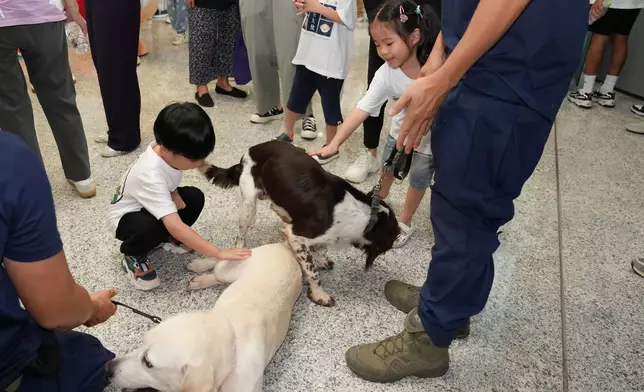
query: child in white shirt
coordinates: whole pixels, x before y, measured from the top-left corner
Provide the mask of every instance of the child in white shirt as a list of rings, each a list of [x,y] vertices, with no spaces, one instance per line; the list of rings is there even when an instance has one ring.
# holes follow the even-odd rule
[[[381,7],[370,24],[369,29],[380,56],[386,61],[376,73],[365,95],[349,115],[338,134],[325,148],[309,153],[322,163],[327,157],[337,154],[339,148],[368,116],[378,116],[381,107],[389,98],[398,99],[409,85],[418,77],[422,66],[426,61],[432,49],[440,29],[440,23],[432,8],[426,5],[420,6],[410,1],[390,0]],[[413,233],[411,222],[415,213],[431,183],[434,171],[429,135],[425,135],[422,140],[419,147],[414,150],[409,175],[410,183],[402,215],[399,218],[400,233],[393,247],[402,247]],[[395,148],[405,113],[403,111],[392,119],[391,129],[382,156],[383,162],[389,157]],[[387,197],[394,179],[390,171],[383,179],[380,195],[383,199]]]
[[[108,224],[110,229],[122,243],[120,249],[124,255],[122,266],[133,286],[141,290],[150,290],[159,286],[160,281],[147,254],[160,245],[174,253],[185,253],[178,245],[183,244],[207,256],[227,260],[239,260],[247,258],[251,253],[247,249],[220,249],[203,238],[192,227],[204,207],[204,193],[195,187],[179,187],[184,171],[200,167],[215,147],[215,136],[212,123],[206,112],[194,103],[174,103],[164,108],[159,114],[154,124],[155,139],[125,173],[108,209]]]
[[[357,11],[355,0],[293,0],[298,14],[306,13],[298,46],[293,62],[296,66],[296,72],[286,111],[285,131],[276,139],[292,143],[294,135],[294,126],[298,116],[304,114],[315,92],[319,92],[326,122],[327,142],[336,135],[338,125],[343,121],[340,103],[342,87],[349,70],[349,58],[353,50],[354,30]],[[318,136],[314,130],[303,129],[301,136],[305,139],[313,139]],[[337,159],[337,154],[329,159]]]

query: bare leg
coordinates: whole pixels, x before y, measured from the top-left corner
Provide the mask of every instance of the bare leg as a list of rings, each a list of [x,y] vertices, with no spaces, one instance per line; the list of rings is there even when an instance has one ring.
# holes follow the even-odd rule
[[[298,114],[292,111],[287,108],[285,111],[285,120],[284,129],[285,127],[284,133],[287,134],[292,140],[294,137],[294,129],[298,116]]]
[[[285,230],[285,235],[290,246],[293,250],[296,258],[300,264],[304,275],[309,285],[307,294],[310,299],[317,304],[322,306],[329,307],[335,305],[335,300],[325,292],[320,283],[319,271],[315,264],[307,246],[304,237],[297,236],[292,233],[292,226],[289,225]]]
[[[217,76],[217,86],[225,90],[226,91],[232,91],[233,87],[230,85],[228,77],[223,76],[219,76],[218,78]]]
[[[209,90],[207,85],[198,85],[197,88],[197,92],[199,96],[203,96],[205,94],[209,93]]]
[[[425,194],[426,190],[424,189],[420,190],[410,187],[409,186],[403,210],[403,212],[398,220],[408,226],[411,226],[411,222],[413,217]]]
[[[615,34],[610,37],[610,39],[612,46],[612,51],[610,65],[608,71],[608,75],[619,76],[622,70],[627,58],[628,52],[628,36]]]
[[[389,172],[384,176],[381,186],[380,195],[381,199],[383,199],[387,197],[390,191],[390,189],[394,181],[393,173]]]
[[[336,135],[338,127],[337,125],[333,126],[329,125],[326,125],[326,144],[329,144],[333,139]]]
[[[586,60],[584,74],[589,75],[596,75],[602,59],[604,51],[606,46],[610,40],[610,37],[605,35],[593,34],[589,48],[586,56]]]

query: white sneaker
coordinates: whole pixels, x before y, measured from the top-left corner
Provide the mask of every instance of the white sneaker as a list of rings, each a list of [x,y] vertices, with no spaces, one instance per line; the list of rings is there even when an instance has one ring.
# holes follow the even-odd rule
[[[78,181],[67,180],[69,184],[73,185],[78,192],[81,198],[90,198],[96,196],[96,187],[94,182],[92,178],[89,179]]]
[[[365,181],[370,174],[375,173],[380,169],[380,165],[377,157],[375,157],[367,150],[360,155],[356,160],[348,169],[344,176],[347,181],[354,183],[361,183]]]
[[[109,139],[108,134],[103,134],[98,136],[97,136],[93,139],[95,143],[107,144]]]
[[[311,140],[315,139],[318,135],[317,134],[317,126],[315,118],[311,115],[302,120],[301,135],[302,139]]]
[[[415,230],[411,227],[401,222],[398,222],[400,232],[395,241],[392,247],[395,248],[400,248],[404,246],[408,241],[411,236],[414,232]]]
[[[182,45],[188,43],[189,39],[187,33],[183,33],[179,34],[179,32],[176,36],[175,40],[171,43],[174,45]]]
[[[102,157],[107,158],[115,157],[127,154],[131,151],[122,151],[114,150],[108,146],[100,153]]]

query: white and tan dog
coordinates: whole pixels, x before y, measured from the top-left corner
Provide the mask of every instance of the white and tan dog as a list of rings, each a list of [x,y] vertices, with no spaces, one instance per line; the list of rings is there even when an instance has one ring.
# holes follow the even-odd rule
[[[252,256],[244,261],[218,261],[211,259],[195,260],[188,264],[188,269],[195,272],[205,272],[214,269],[214,273],[195,277],[190,283],[189,289],[198,289],[221,283],[231,283],[217,301],[212,311],[183,314],[166,320],[146,333],[143,344],[139,349],[116,359],[108,364],[108,373],[113,386],[129,389],[151,388],[165,392],[258,392],[262,390],[264,370],[284,340],[289,327],[293,307],[302,289],[302,271],[289,245],[280,243],[262,246],[252,250]]]

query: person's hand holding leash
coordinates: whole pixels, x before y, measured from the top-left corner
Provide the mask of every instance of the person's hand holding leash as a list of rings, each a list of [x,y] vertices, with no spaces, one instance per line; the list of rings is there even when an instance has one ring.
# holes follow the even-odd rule
[[[590,9],[590,17],[593,19],[598,19],[603,16],[603,12],[604,2],[603,0],[596,0],[594,4],[593,3]]]
[[[90,294],[91,301],[93,306],[92,316],[84,323],[85,326],[90,327],[103,323],[111,317],[116,311],[116,305],[111,302],[111,298],[117,294],[115,289],[109,289]]]

